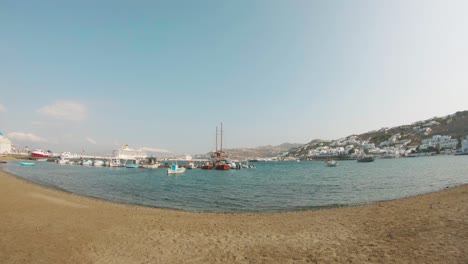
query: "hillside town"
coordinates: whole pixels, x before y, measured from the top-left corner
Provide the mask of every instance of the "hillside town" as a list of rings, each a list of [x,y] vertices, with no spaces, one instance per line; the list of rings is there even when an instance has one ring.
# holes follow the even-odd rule
[[[294,158],[304,160],[322,160],[331,158],[336,159],[355,159],[361,155],[371,155],[377,158],[387,158],[410,157],[425,156],[439,154],[468,154],[468,112],[464,111],[442,117],[435,117],[431,119],[423,121],[419,121],[409,125],[390,128],[383,128],[365,133],[360,135],[352,135],[347,137],[329,141],[325,140],[314,140],[309,143],[297,148],[292,149],[283,155],[282,159],[289,159]],[[447,132],[443,135],[441,132]]]

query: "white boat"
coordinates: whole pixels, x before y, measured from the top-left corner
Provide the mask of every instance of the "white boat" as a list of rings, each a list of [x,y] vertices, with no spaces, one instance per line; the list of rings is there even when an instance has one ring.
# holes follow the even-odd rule
[[[91,160],[83,160],[82,163],[83,166],[92,166],[93,165],[93,161]]]
[[[185,167],[188,169],[193,169],[197,168],[197,167],[193,161],[190,161]]]
[[[178,163],[173,163],[170,168],[167,169],[167,173],[168,175],[173,174],[180,174],[185,172],[185,168],[184,167],[180,167],[176,164]]]
[[[63,165],[65,164],[69,164],[70,162],[69,160],[62,158],[59,159],[55,161],[57,162],[55,163]]]
[[[145,164],[141,165],[142,168],[153,169],[159,168],[160,164],[158,163],[154,164]]]
[[[128,168],[139,168],[140,166],[135,160],[131,160],[125,164],[125,167]]]
[[[337,165],[337,161],[335,160],[329,160],[325,161],[326,166],[331,167],[336,167]]]
[[[125,166],[124,162],[123,164],[119,158],[111,158],[109,162],[109,166],[112,167],[123,167]]]
[[[94,160],[93,165],[96,166],[104,166],[104,161],[100,160]]]

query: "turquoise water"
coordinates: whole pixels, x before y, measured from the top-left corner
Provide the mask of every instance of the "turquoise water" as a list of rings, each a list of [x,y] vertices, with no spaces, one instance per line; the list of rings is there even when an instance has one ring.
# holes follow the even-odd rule
[[[28,180],[81,195],[100,198],[118,202],[191,211],[220,212],[265,212],[288,211],[359,204],[405,197],[440,190],[445,188],[468,183],[468,156],[436,156],[438,157],[408,158],[377,160],[371,163],[359,163],[355,161],[339,161],[337,167],[325,167],[323,162],[299,162],[255,163],[256,169],[249,169],[225,171],[188,170],[182,175],[168,176],[165,169],[135,169],[62,165],[46,162],[37,162],[35,167],[21,167],[16,160],[2,166],[5,170]]]

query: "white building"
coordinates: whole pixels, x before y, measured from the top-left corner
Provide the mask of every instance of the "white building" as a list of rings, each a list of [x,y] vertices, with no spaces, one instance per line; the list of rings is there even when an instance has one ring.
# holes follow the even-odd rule
[[[436,148],[438,145],[440,149],[444,148],[448,149],[452,149],[456,148],[458,144],[458,140],[456,139],[451,139],[451,136],[447,136],[435,135],[430,139],[426,139],[421,142],[422,143],[419,148],[420,150],[424,150],[429,148],[430,147]]]
[[[2,132],[0,132],[0,154],[7,154],[11,153],[12,146],[11,142],[8,138],[4,137]]]
[[[464,152],[468,153],[468,136],[466,136],[466,138],[462,140],[462,146],[461,151]]]

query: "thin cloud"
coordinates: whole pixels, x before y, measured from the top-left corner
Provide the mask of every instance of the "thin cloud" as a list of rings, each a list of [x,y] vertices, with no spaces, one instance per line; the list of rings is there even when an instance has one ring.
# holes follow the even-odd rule
[[[154,148],[148,147],[144,147],[140,149],[146,152],[159,153],[171,153],[171,151],[164,149]]]
[[[90,143],[93,144],[97,144],[97,142],[93,139],[89,137],[86,137],[85,140]]]
[[[35,142],[37,143],[42,142],[47,142],[47,140],[46,139],[36,135],[32,133],[16,132],[10,132],[12,133],[8,133],[8,137],[14,140],[22,141]]]
[[[6,108],[4,105],[0,104],[0,112],[6,112],[7,109]]]
[[[79,121],[84,120],[87,116],[87,107],[84,105],[76,102],[70,101],[57,101],[56,103],[51,105],[45,106],[37,110],[37,112],[43,115],[53,118],[61,120],[75,121]]]

